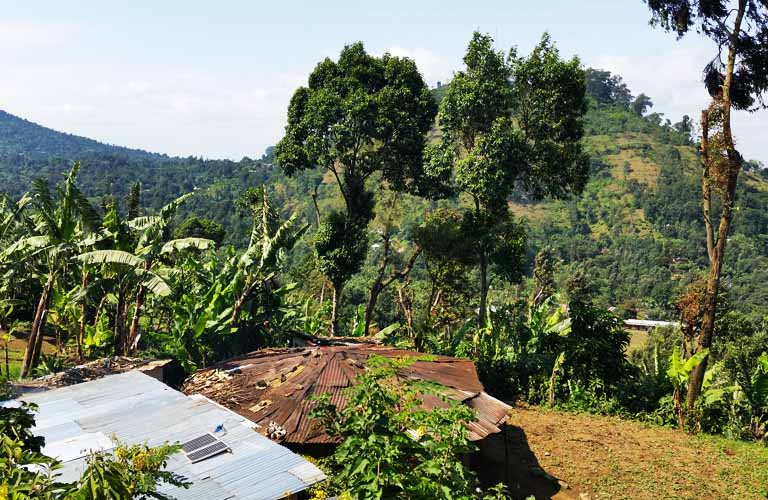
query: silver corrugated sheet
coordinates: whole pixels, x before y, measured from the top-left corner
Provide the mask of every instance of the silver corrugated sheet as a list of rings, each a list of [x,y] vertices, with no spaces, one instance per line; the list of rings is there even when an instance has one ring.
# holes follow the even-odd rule
[[[19,399],[39,405],[34,433],[44,436],[50,449],[66,449],[68,461],[64,463],[61,480],[74,482],[84,469],[87,449],[75,450],[70,443],[88,443],[90,435],[114,436],[122,442],[133,444],[146,443],[153,446],[168,442],[184,442],[206,433],[212,433],[232,450],[191,465],[182,452],[170,458],[168,469],[187,478],[192,484],[188,490],[165,486],[160,491],[179,500],[263,500],[278,499],[303,490],[326,477],[319,469],[299,456],[254,431],[252,422],[202,396],[185,396],[153,378],[135,370],[72,386],[22,395]],[[215,432],[218,426],[223,426],[223,431]]]

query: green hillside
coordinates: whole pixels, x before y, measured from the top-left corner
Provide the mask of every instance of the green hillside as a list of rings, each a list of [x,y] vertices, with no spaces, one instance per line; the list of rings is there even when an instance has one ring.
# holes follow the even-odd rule
[[[48,159],[54,157],[69,158],[93,153],[102,154],[117,154],[132,158],[143,158],[162,159],[166,156],[145,151],[106,144],[87,138],[53,130],[0,110],[0,155],[5,156],[19,155],[30,159]]]
[[[600,305],[617,307],[621,314],[637,314],[642,317],[675,318],[674,305],[678,291],[705,267],[696,148],[682,122],[674,125],[655,112],[641,117],[630,109],[627,96],[613,88],[615,77],[591,70],[588,89],[592,99],[583,142],[592,162],[590,179],[582,195],[566,201],[532,203],[520,196],[510,200],[515,216],[527,224],[529,268],[538,249],[548,244],[560,260],[559,279],[563,284],[579,267],[584,270]],[[246,188],[266,183],[284,214],[298,213],[308,221],[315,220],[311,194],[318,185],[318,202],[321,212],[339,203],[337,191],[320,172],[306,172],[289,179],[272,162],[270,150],[259,161],[246,158],[240,161],[175,158],[103,144],[92,140],[56,132],[3,112],[0,116],[0,182],[10,197],[19,198],[37,176],[59,181],[74,159],[83,162],[80,183],[87,195],[94,197],[112,196],[122,200],[136,181],[142,184],[142,205],[150,212],[185,192],[198,191],[179,215],[182,219],[193,213],[222,223],[227,231],[225,241],[239,245],[247,241],[247,226],[233,203]],[[726,269],[729,301],[747,314],[768,310],[768,292],[762,284],[768,279],[768,216],[762,208],[768,205],[768,172],[755,168],[741,177],[739,202]],[[396,237],[407,246],[413,229],[431,207],[456,205],[457,199],[434,202],[403,196],[395,225]],[[363,303],[377,263],[373,253],[362,273],[355,277],[346,292],[350,297],[345,315],[350,320],[356,305]],[[381,324],[394,318],[393,297],[382,296]],[[308,234],[292,257],[298,265],[311,254]],[[511,290],[497,288],[490,293],[493,299],[503,302]],[[426,274],[420,263],[413,272],[416,282]],[[445,85],[433,92],[437,100],[445,93]]]

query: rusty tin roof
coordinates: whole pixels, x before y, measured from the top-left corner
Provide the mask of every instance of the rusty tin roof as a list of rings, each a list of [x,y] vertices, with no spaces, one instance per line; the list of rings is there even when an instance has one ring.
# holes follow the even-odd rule
[[[393,358],[406,357],[425,357],[422,353],[383,346],[363,345],[334,345],[287,349],[271,349],[258,351],[225,361],[215,366],[195,373],[186,380],[183,391],[188,394],[199,393],[227,407],[246,418],[259,424],[262,432],[269,434],[269,425],[274,422],[286,433],[277,440],[295,444],[328,443],[334,442],[308,415],[315,404],[309,396],[329,393],[334,404],[341,409],[345,403],[344,389],[352,385],[369,357],[375,355]],[[479,420],[469,424],[469,439],[476,441],[498,432],[506,420],[510,407],[484,392],[473,363],[467,360],[443,356],[431,356],[427,359],[419,359],[399,372],[403,378],[435,382],[445,387],[444,395],[475,409]],[[424,396],[424,403],[430,407],[446,404],[436,396]]]

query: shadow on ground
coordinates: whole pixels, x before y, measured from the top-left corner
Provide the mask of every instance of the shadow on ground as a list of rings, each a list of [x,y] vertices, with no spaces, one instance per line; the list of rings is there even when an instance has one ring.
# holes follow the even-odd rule
[[[486,487],[502,482],[506,483],[513,498],[523,500],[533,497],[537,500],[578,500],[580,496],[565,483],[545,471],[529,446],[525,431],[520,427],[508,425],[503,432],[484,439],[479,445],[479,451],[471,460],[472,468],[477,471],[482,483]]]

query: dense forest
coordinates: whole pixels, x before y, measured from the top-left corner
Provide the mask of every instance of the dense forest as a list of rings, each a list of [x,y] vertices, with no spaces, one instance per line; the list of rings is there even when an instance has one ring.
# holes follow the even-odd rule
[[[530,276],[536,252],[548,246],[559,263],[557,280],[561,285],[577,269],[588,275],[599,305],[617,308],[621,316],[677,320],[676,297],[688,282],[695,279],[705,259],[699,197],[698,162],[691,119],[683,117],[674,124],[662,114],[632,107],[634,96],[618,75],[591,69],[586,72],[589,109],[586,114],[584,146],[590,157],[590,176],[582,195],[568,200],[529,200],[517,193],[509,199],[514,216],[525,223],[528,241],[525,273]],[[150,214],[184,193],[196,192],[179,211],[180,229],[200,226],[200,219],[214,234],[217,243],[247,245],[249,225],[234,203],[247,188],[266,185],[274,205],[283,215],[298,214],[306,221],[314,220],[313,192],[322,211],[340,204],[339,195],[318,171],[305,171],[289,178],[276,164],[270,147],[260,159],[243,158],[239,161],[176,158],[102,144],[53,131],[4,113],[0,117],[3,149],[0,153],[0,177],[5,192],[14,200],[28,191],[34,179],[42,177],[54,183],[62,181],[74,160],[81,161],[80,187],[97,206],[104,198],[126,199],[131,186],[140,182],[142,207]],[[768,171],[758,162],[751,162],[740,181],[738,207],[727,268],[729,297],[735,308],[746,314],[759,316],[768,306],[768,292],[761,285],[768,277],[768,216],[762,208],[768,203]],[[396,213],[391,213],[385,193],[377,201],[381,214],[376,224],[389,224],[394,240],[405,246],[413,243],[413,230],[435,203],[407,195],[398,195]],[[350,324],[377,267],[377,255],[373,251],[359,276],[350,284],[345,319]],[[309,234],[290,257],[297,266],[311,254]],[[378,319],[385,324],[395,321],[396,310],[382,308]],[[426,279],[425,263],[417,261],[413,274],[416,281]],[[437,103],[449,86],[431,90]],[[385,292],[384,302],[393,303],[392,290]],[[377,245],[374,224],[371,244]],[[451,199],[438,204],[453,207]]]

